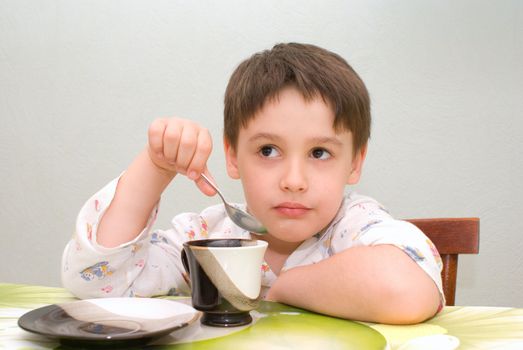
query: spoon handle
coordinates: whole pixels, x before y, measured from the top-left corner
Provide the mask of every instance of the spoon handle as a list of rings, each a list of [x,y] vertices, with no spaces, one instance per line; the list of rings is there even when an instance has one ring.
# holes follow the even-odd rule
[[[202,179],[203,178],[205,182],[211,186],[217,193],[221,198],[223,202],[227,202],[226,201],[224,197],[218,188],[205,174],[201,173],[200,175]]]

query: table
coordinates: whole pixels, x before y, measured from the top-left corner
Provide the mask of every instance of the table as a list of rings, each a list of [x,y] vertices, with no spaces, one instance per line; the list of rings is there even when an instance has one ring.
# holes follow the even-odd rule
[[[466,306],[445,307],[443,311],[434,318],[418,325],[400,326],[354,322],[326,316],[272,302],[262,302],[259,309],[253,312],[255,319],[261,319],[259,315],[271,315],[249,326],[237,329],[223,329],[201,326],[198,322],[169,336],[160,339],[146,348],[155,349],[241,349],[246,348],[285,349],[289,348],[308,349],[327,349],[346,348],[347,331],[356,327],[369,327],[383,335],[383,344],[378,344],[380,348],[393,350],[416,349],[431,349],[430,345],[435,346],[428,337],[446,334],[457,337],[460,343],[459,349],[523,349],[523,309],[513,308]],[[56,341],[24,331],[17,326],[17,321],[20,316],[32,309],[45,305],[77,300],[64,289],[40,286],[0,283],[0,349],[60,349],[59,345]],[[416,347],[416,340],[429,339],[422,346]],[[186,297],[182,302],[191,302]]]

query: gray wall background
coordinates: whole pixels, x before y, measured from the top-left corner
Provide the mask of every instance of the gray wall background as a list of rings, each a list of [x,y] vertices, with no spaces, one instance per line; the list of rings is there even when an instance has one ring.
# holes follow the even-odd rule
[[[240,184],[227,178],[221,149],[222,97],[228,77],[238,63],[251,54],[279,42],[296,41],[320,45],[343,55],[362,77],[371,93],[374,122],[369,154],[359,192],[376,197],[398,217],[480,216],[481,220],[480,255],[460,257],[457,304],[523,306],[523,221],[523,163],[520,156],[523,148],[523,2],[517,0],[409,1],[238,1],[103,1],[0,0],[0,281],[58,286],[61,252],[73,231],[76,213],[88,197],[123,170],[145,144],[147,127],[154,118],[175,115],[195,119],[212,131],[216,148],[209,165],[216,179],[231,200],[242,201]],[[178,211],[198,210],[219,200],[205,197],[186,179],[180,179],[165,192],[158,227],[167,227],[170,217]]]

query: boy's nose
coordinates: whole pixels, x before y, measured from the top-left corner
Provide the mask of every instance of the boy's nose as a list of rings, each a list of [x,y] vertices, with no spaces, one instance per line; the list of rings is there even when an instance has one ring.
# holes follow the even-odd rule
[[[281,178],[280,185],[284,191],[299,192],[307,191],[308,185],[305,171],[305,167],[299,162],[292,162],[285,168]]]

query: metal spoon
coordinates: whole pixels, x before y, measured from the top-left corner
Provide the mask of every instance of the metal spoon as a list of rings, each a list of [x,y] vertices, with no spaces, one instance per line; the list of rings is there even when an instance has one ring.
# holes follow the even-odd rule
[[[255,218],[251,215],[233,206],[227,202],[222,194],[216,185],[208,178],[202,173],[201,176],[217,193],[223,201],[226,211],[231,220],[238,226],[246,230],[255,234],[263,234],[267,233],[267,229]]]

